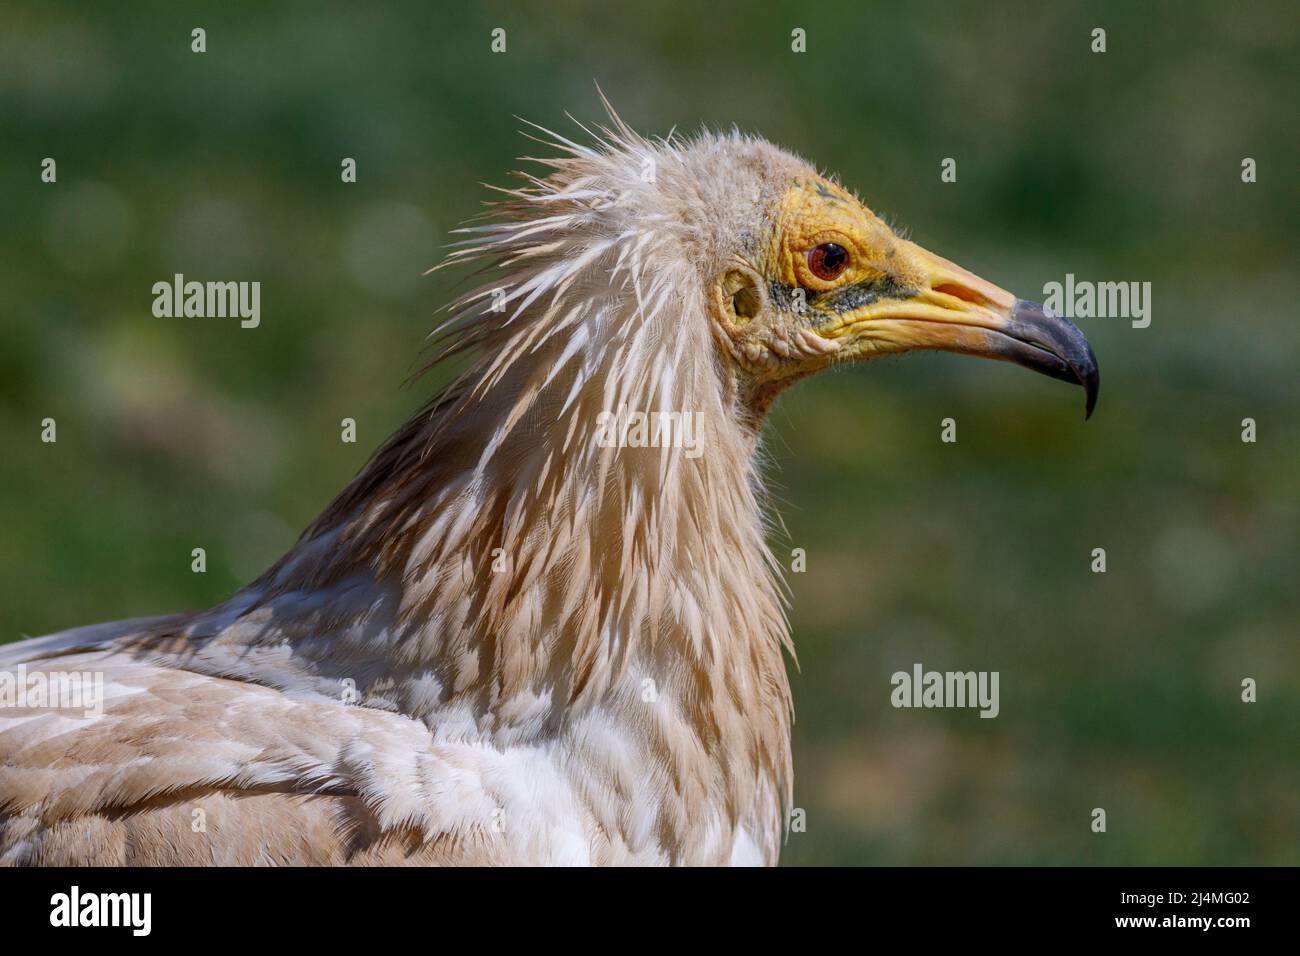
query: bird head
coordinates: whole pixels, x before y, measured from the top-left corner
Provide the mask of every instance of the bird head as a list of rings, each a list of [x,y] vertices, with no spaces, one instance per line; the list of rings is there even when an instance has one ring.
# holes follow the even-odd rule
[[[490,391],[536,404],[539,416],[594,416],[614,408],[712,410],[720,422],[738,412],[748,441],[777,394],[799,379],[834,365],[916,350],[942,350],[1005,360],[1084,387],[1089,415],[1100,385],[1096,360],[1084,336],[1071,322],[1017,296],[902,237],[854,195],[798,157],[759,138],[737,132],[650,140],[629,129],[610,109],[612,128],[598,127],[590,147],[542,129],[563,155],[536,161],[551,169],[544,177],[520,172],[527,186],[501,190],[508,198],[496,206],[497,222],[467,226],[445,264],[484,262],[495,275],[456,302],[443,331],[449,354],[478,347],[484,358],[466,376],[462,412]]]
[[[1099,378],[1096,360],[1086,338],[1071,322],[1013,294],[902,237],[854,196],[811,170],[781,166],[781,181],[770,184],[761,224],[719,269],[713,280],[713,312],[726,350],[749,380],[751,401],[761,411],[789,383],[833,364],[916,350],[942,350],[1010,361],[1046,375],[1083,386],[1089,416],[1097,398]]]

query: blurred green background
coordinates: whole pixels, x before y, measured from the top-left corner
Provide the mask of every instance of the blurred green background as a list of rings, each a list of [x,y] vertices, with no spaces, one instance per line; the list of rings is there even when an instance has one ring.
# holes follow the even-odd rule
[[[627,121],[646,133],[736,124],[812,158],[922,244],[1031,299],[1063,277],[1153,282],[1152,326],[1082,319],[1104,372],[1099,412],[1085,426],[1080,391],[1006,365],[935,354],[881,362],[804,382],[778,402],[767,431],[773,482],[792,546],[807,549],[808,572],[791,576],[796,647],[796,804],[807,811],[807,832],[790,835],[783,863],[1300,864],[1300,436],[1296,106],[1300,13],[1296,4],[695,4],[286,5],[9,3],[0,8],[0,505],[0,641],[101,620],[201,607],[219,601],[270,563],[437,382],[400,387],[456,277],[421,277],[447,236],[535,145],[520,137],[518,115],[567,133],[565,112],[598,121],[597,80]],[[891,709],[889,675],[917,661],[933,669],[1001,671],[1001,716]],[[151,285],[179,271],[189,278],[261,280],[263,324],[153,318]],[[209,573],[190,573],[189,550],[208,548]],[[359,421],[357,445],[338,442],[342,417]],[[339,183],[343,156],[358,159],[359,182]],[[941,418],[958,420],[958,443],[939,443]],[[958,183],[940,183],[941,158],[958,159]],[[58,444],[38,441],[43,417],[58,420]],[[508,53],[489,52],[489,30],[507,29]],[[1108,573],[1089,572],[1092,548],[1107,548]],[[1259,703],[1239,702],[1245,676],[1259,681]],[[38,181],[45,156],[58,160],[58,184]],[[1089,831],[1091,808],[1107,809],[1108,833]],[[192,27],[207,29],[207,54],[190,53]],[[1258,183],[1241,183],[1241,158],[1258,161]],[[1107,29],[1107,53],[1090,53],[1091,29]],[[792,28],[807,30],[808,53],[790,52]],[[1258,443],[1240,441],[1242,418],[1258,421]]]

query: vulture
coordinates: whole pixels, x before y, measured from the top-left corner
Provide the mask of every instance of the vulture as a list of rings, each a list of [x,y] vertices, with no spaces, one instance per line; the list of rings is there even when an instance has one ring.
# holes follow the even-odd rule
[[[0,862],[10,865],[769,865],[777,862],[792,803],[790,636],[782,568],[769,545],[760,442],[768,407],[794,381],[841,364],[927,348],[1001,359],[1083,387],[1090,414],[1100,382],[1094,354],[1076,326],[902,237],[852,193],[793,154],[741,131],[643,138],[610,111],[610,120],[572,139],[542,130],[549,152],[458,236],[442,266],[474,265],[481,281],[452,302],[434,337],[433,363],[451,361],[460,373],[388,439],[270,570],[212,609],[91,625],[0,646],[0,670],[12,698],[0,710]],[[97,690],[76,701],[64,693],[81,677]]]

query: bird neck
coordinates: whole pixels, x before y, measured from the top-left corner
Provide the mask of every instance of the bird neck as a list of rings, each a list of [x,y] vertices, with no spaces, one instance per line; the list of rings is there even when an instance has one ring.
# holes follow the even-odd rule
[[[569,339],[556,339],[500,369],[485,358],[458,385],[400,429],[277,566],[252,586],[258,605],[271,605],[297,656],[336,659],[351,644],[370,687],[431,726],[451,706],[468,710],[484,732],[535,741],[591,732],[585,721],[598,719],[648,750],[643,765],[663,768],[665,790],[697,788],[730,814],[762,815],[762,843],[773,852],[790,786],[790,697],[782,650],[789,645],[776,562],[765,543],[753,431],[738,403],[738,390],[719,368],[703,316],[676,313],[677,325],[656,347],[627,350],[589,334],[580,354]],[[322,642],[322,621],[334,637]]]

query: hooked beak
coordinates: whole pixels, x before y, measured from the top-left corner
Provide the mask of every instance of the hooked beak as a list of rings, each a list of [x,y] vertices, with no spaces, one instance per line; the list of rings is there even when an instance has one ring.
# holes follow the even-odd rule
[[[1002,330],[990,332],[989,349],[982,354],[1011,361],[1057,379],[1081,385],[1085,391],[1085,420],[1092,415],[1099,392],[1099,370],[1094,353],[1081,331],[1069,320],[1045,310],[1041,304],[1017,298]]]
[[[925,278],[918,293],[909,299],[879,300],[852,317],[847,329],[870,351],[944,350],[1008,361],[1084,388],[1086,401],[1085,418],[1090,417],[1099,392],[1099,373],[1095,355],[1081,331],[1069,320],[1044,309],[1043,305],[1020,299],[951,262],[903,240],[906,254]]]

